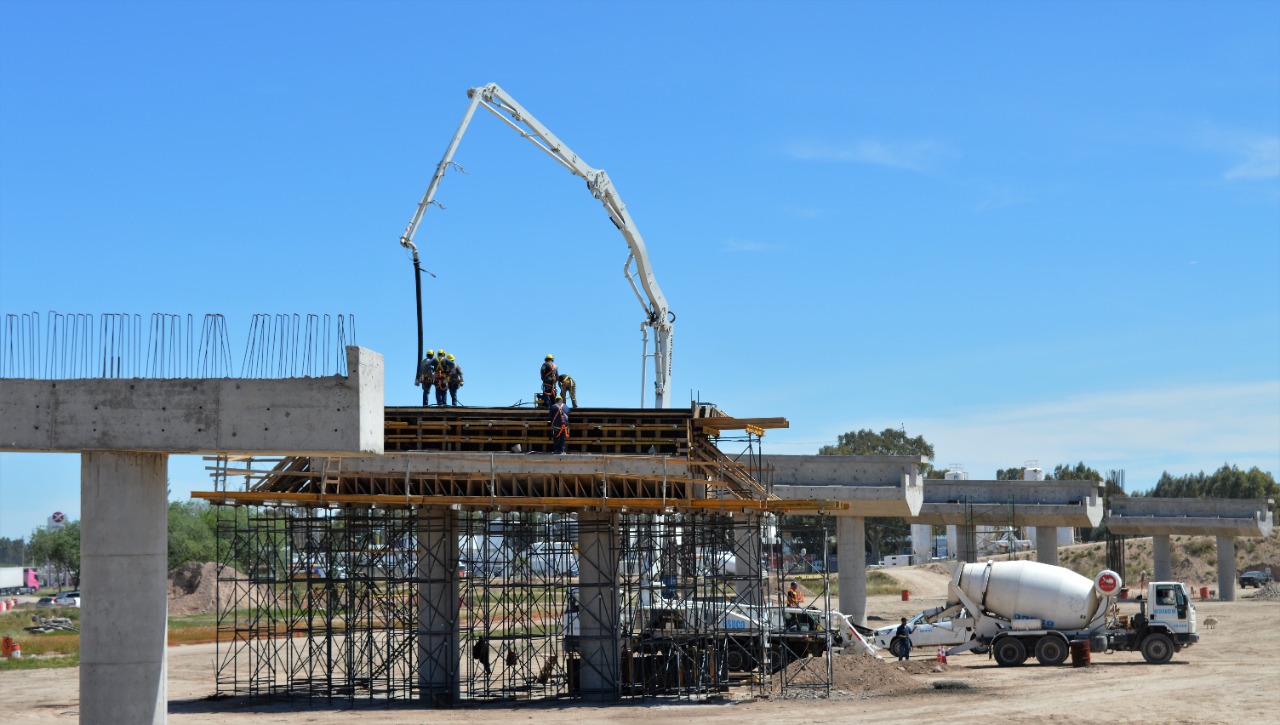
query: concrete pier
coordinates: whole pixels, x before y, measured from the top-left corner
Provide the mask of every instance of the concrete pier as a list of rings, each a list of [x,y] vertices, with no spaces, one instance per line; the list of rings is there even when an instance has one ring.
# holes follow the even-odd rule
[[[975,538],[973,527],[962,525],[956,525],[956,561],[972,563],[977,561],[977,553],[974,549]]]
[[[81,506],[85,514],[81,530],[82,603],[81,616],[80,724],[85,725],[113,725],[117,723],[164,724],[167,711],[167,455],[152,453],[96,452],[82,454]]]
[[[1035,541],[1037,561],[1048,564],[1057,565],[1059,561],[1058,552],[1058,531],[1056,527],[1048,527],[1042,526],[1036,528],[1036,536]]]
[[[836,523],[838,580],[840,608],[842,612],[847,615],[859,626],[867,626],[866,597],[866,544],[865,517],[837,517]]]
[[[1171,538],[1168,534],[1158,535],[1152,536],[1153,548],[1153,578],[1157,581],[1170,581],[1172,577],[1171,550]]]
[[[1237,579],[1237,570],[1235,557],[1236,551],[1236,544],[1235,537],[1227,536],[1218,536],[1216,540],[1217,554],[1218,597],[1220,601],[1232,602],[1236,600],[1235,591]]]
[[[579,643],[581,658],[578,673],[580,694],[589,702],[610,702],[618,700],[621,694],[620,639],[617,544],[618,514],[599,512],[582,512],[578,520],[579,575]]]
[[[734,561],[734,584],[738,603],[750,606],[763,606],[765,598],[765,584],[762,567],[762,544],[759,517],[739,513],[735,528]]]
[[[450,509],[434,509],[420,513],[417,534],[418,658],[418,680],[420,697],[427,706],[448,706],[458,701],[460,684],[459,675],[460,649],[458,560],[458,513]]]

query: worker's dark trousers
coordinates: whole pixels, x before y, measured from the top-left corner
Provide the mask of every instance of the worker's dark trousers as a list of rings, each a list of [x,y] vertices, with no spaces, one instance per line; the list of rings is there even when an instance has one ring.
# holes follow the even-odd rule
[[[458,390],[458,386],[449,386],[449,392],[453,406],[458,406],[457,394]]]
[[[558,454],[563,454],[565,451],[567,439],[567,435],[562,434],[554,436],[554,452]]]
[[[429,386],[424,386],[423,388],[422,403],[423,407],[428,407],[430,404],[431,390],[433,389]]]
[[[447,390],[443,388],[438,387],[435,389],[436,401],[437,405],[442,407],[446,405],[446,400]]]

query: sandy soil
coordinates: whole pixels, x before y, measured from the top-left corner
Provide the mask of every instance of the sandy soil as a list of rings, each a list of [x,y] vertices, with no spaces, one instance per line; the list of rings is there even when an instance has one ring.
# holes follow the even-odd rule
[[[1166,666],[1147,666],[1137,653],[1095,654],[1090,668],[1025,666],[1011,669],[999,668],[988,657],[969,654],[953,657],[945,673],[923,664],[933,653],[922,653],[905,674],[919,680],[922,689],[866,698],[848,692],[839,699],[791,701],[734,697],[711,704],[666,703],[596,707],[562,704],[434,711],[406,707],[374,708],[357,716],[376,718],[380,724],[492,722],[511,723],[560,718],[582,723],[644,722],[648,725],[688,725],[689,721],[710,724],[756,722],[812,723],[874,720],[905,723],[1071,722],[1115,725],[1176,722],[1229,724],[1280,721],[1280,601],[1253,599],[1251,593],[1235,603],[1197,602],[1199,621],[1211,616],[1220,621],[1214,629],[1202,629],[1202,643],[1180,653]],[[354,713],[348,709],[285,705],[253,706],[234,700],[212,701],[215,650],[211,644],[170,649],[170,722],[179,724],[302,723],[349,725]],[[74,723],[78,717],[77,669],[0,672],[6,723]],[[924,589],[908,603],[889,596],[870,597],[868,609],[886,622],[939,603],[942,596],[924,597]],[[934,690],[927,685],[934,679],[967,680],[971,690]]]

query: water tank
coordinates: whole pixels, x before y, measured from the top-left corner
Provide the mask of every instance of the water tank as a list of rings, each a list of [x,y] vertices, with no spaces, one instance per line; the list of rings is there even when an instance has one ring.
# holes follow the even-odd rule
[[[1034,628],[1032,620],[1038,620],[1046,629],[1077,629],[1085,627],[1096,611],[1100,598],[1095,592],[1095,582],[1068,569],[1032,561],[1004,561],[985,564],[966,564],[958,573],[957,586],[988,611],[1015,622],[1025,622],[1025,627]],[[1104,589],[1117,589],[1118,575],[1108,571],[1098,576],[1112,575],[1104,581]]]
[[[1037,467],[1026,467],[1023,472],[1023,481],[1045,481],[1044,469]]]

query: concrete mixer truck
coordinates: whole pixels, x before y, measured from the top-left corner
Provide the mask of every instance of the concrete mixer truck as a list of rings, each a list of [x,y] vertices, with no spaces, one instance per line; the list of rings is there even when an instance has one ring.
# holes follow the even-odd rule
[[[957,569],[948,588],[948,603],[924,613],[924,621],[935,621],[964,610],[974,616],[972,640],[948,650],[949,654],[987,646],[999,666],[1021,666],[1032,653],[1040,664],[1060,665],[1068,658],[1070,643],[1086,639],[1094,652],[1139,651],[1148,663],[1167,664],[1176,652],[1198,641],[1196,614],[1186,587],[1180,582],[1149,582],[1144,594],[1136,598],[1137,613],[1121,613],[1115,598],[1122,585],[1121,576],[1107,569],[1091,580],[1065,568],[1029,561],[1003,561],[962,565]]]

